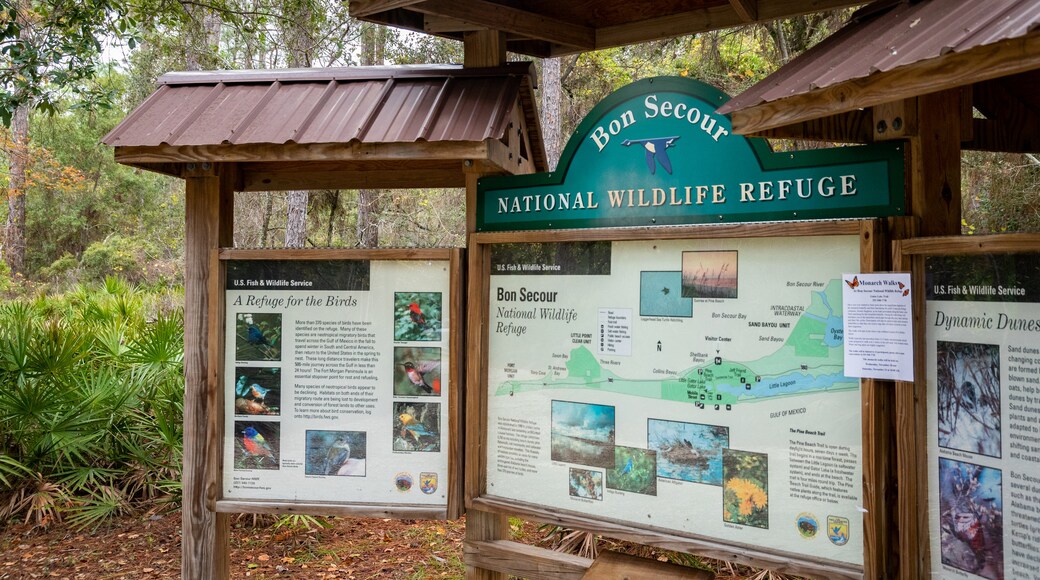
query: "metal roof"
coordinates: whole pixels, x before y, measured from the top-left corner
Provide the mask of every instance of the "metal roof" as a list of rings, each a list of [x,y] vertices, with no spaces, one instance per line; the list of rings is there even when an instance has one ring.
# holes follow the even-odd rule
[[[342,68],[168,73],[158,80],[159,88],[101,141],[115,147],[315,144],[445,142],[479,142],[489,139],[504,140],[511,116],[519,102],[533,145],[532,160],[537,168],[545,168],[544,152],[538,132],[539,123],[533,100],[533,64],[511,63],[501,67],[478,69],[449,66],[419,67],[348,67]]]
[[[858,11],[844,28],[730,101],[718,110],[726,114],[800,95],[806,95],[832,87],[953,54],[964,53],[1003,41],[1024,37],[1040,26],[1040,0],[927,0],[923,1],[881,0]],[[965,77],[965,84],[999,75],[978,71],[957,71]],[[912,96],[893,94],[891,100]]]

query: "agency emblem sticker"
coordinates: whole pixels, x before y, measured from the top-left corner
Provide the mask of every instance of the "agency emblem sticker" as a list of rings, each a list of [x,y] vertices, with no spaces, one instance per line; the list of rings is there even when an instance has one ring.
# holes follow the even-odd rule
[[[796,521],[797,529],[799,533],[803,538],[810,539],[815,537],[818,531],[818,520],[812,513],[804,512],[797,516]]]
[[[413,485],[413,476],[407,472],[401,472],[396,475],[394,479],[396,489],[400,492],[409,492]]]
[[[425,494],[429,495],[436,492],[438,485],[438,474],[433,472],[420,472],[420,490]]]
[[[850,528],[848,519],[843,517],[829,515],[827,518],[827,534],[830,541],[834,544],[839,546],[844,545],[849,541],[849,532]]]

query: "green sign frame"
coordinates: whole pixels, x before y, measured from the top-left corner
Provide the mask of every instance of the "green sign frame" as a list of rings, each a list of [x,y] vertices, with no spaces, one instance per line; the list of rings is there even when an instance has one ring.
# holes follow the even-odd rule
[[[608,96],[589,113],[569,140],[555,172],[525,175],[486,177],[478,181],[477,231],[506,231],[825,219],[857,219],[903,215],[905,208],[905,165],[903,144],[898,142],[802,151],[775,152],[765,139],[733,135],[729,118],[715,112],[729,97],[714,87],[685,77],[656,77],[635,82]]]

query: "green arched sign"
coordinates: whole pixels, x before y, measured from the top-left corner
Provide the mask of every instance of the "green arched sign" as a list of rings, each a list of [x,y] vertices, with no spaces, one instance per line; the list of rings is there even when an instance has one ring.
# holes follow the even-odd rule
[[[901,215],[904,208],[904,158],[901,144],[890,143],[793,152],[773,152],[765,140],[732,134],[729,118],[715,112],[728,98],[724,93],[699,81],[680,77],[657,77],[636,82],[613,93],[590,112],[567,144],[555,173],[481,178],[478,188],[478,231],[490,231],[847,218],[862,218]]]

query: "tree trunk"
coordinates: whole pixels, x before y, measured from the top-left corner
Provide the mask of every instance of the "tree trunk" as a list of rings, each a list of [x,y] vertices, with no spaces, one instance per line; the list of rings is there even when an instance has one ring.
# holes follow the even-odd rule
[[[379,190],[359,190],[357,226],[356,233],[358,247],[370,248],[379,247],[379,235],[378,218],[380,213]]]
[[[541,91],[542,97],[542,134],[545,147],[549,171],[554,171],[559,159],[561,147],[561,98],[562,92],[561,69],[561,60],[557,58],[548,58],[543,60]]]
[[[9,154],[8,218],[6,224],[4,250],[4,258],[12,273],[24,273],[26,242],[26,204],[25,193],[28,160],[29,112],[29,104],[22,104],[15,109],[11,123],[12,150]]]
[[[340,196],[339,190],[334,190],[331,194],[329,217],[329,221],[327,230],[326,245],[331,247],[333,238],[334,231],[335,219],[339,204]]]
[[[380,215],[379,190],[363,189],[358,191],[358,212],[356,234],[358,246],[369,248],[378,247],[379,233],[378,219]],[[366,66],[379,65],[383,63],[386,40],[386,33],[384,27],[373,25],[365,25],[362,32],[361,65]]]
[[[274,194],[270,192],[265,192],[266,200],[263,216],[260,247],[264,248],[268,247],[270,227],[270,224],[273,212],[273,204]]]
[[[283,15],[286,23],[283,33],[285,45],[287,65],[291,68],[310,67],[314,40],[314,32],[311,26],[313,19],[313,8],[307,0],[296,2],[286,2]],[[309,192],[304,190],[287,191],[287,217],[285,247],[294,248],[304,248],[307,232],[307,210],[309,202]]]
[[[300,248],[304,247],[306,238],[307,209],[309,196],[307,191],[290,191],[287,195],[287,201],[288,205],[285,241],[285,247],[290,248]]]

